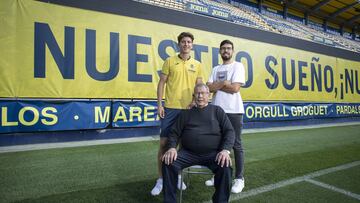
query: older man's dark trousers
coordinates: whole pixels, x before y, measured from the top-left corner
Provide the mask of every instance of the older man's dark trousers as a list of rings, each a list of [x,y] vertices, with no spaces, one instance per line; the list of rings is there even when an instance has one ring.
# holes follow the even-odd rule
[[[164,203],[176,203],[176,196],[178,180],[178,175],[181,170],[190,166],[195,165],[200,165],[207,166],[215,175],[214,179],[215,191],[213,195],[212,199],[214,203],[226,203],[229,199],[231,186],[232,168],[224,166],[224,167],[219,166],[215,161],[217,152],[206,154],[199,155],[199,154],[192,153],[183,149],[179,150],[177,159],[171,164],[167,165],[163,162],[162,169],[163,177],[163,181]]]

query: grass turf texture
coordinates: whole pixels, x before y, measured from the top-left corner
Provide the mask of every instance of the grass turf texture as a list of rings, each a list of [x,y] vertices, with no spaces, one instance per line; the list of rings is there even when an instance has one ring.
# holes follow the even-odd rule
[[[261,194],[251,197],[242,199],[236,202],[247,203],[261,202],[276,203],[300,202],[313,203],[355,203],[359,200],[347,196],[340,193],[334,192],[321,187],[316,186],[310,183],[305,182],[301,182],[296,184],[277,189],[273,191]]]
[[[153,198],[149,193],[156,179],[156,164],[155,159],[158,146],[158,141],[94,146],[9,153],[0,154],[0,202],[10,202],[14,201],[29,202],[162,202],[162,195]],[[360,160],[360,125],[355,126],[335,127],[313,129],[247,134],[242,137],[245,148],[245,168],[246,190],[277,182],[323,169],[355,161]],[[184,193],[184,202],[200,202],[210,200],[213,189],[204,186],[204,182],[208,176],[192,176],[190,187]],[[323,188],[316,189],[324,192],[306,193],[300,192],[304,195],[315,195],[311,198],[321,201],[325,198],[329,201],[344,197],[343,201],[351,201],[345,195],[324,197],[325,192]],[[291,202],[298,201],[297,195],[292,193],[285,197],[287,192],[280,196],[283,201]],[[349,183],[349,191],[358,191],[355,183]],[[282,189],[273,191],[274,194],[281,193]],[[295,185],[288,188],[298,188]],[[252,198],[247,198],[247,201],[252,201]],[[261,201],[255,198],[254,202]],[[307,186],[311,183],[303,183]],[[339,182],[343,181],[339,177]],[[288,191],[287,187],[283,190]]]
[[[356,167],[350,168],[343,171],[340,171],[322,176],[317,178],[315,178],[315,180],[328,184],[332,185],[339,188],[346,190],[353,193],[360,194],[360,165]]]

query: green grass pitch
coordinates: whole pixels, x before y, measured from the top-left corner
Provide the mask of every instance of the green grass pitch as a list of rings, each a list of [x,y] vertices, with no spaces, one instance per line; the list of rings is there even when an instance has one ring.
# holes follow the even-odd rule
[[[162,195],[152,198],[150,191],[157,176],[155,159],[158,147],[157,141],[92,146],[5,153],[0,153],[0,202],[141,202],[162,202]],[[243,135],[243,142],[245,149],[245,192],[252,189],[333,167],[360,160],[360,125],[336,127],[247,134]],[[346,195],[306,182],[301,182],[235,201],[236,202],[358,202],[360,201]],[[339,171],[314,178],[314,180],[328,184],[356,194],[360,194],[360,166]],[[184,193],[184,202],[200,202],[209,201],[214,190],[205,186],[204,182],[209,176],[196,175],[191,177],[191,183]]]

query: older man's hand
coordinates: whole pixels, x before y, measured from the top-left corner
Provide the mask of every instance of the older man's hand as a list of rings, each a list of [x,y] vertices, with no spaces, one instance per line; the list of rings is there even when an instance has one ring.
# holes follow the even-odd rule
[[[174,162],[177,158],[177,152],[176,148],[171,148],[167,151],[166,151],[162,158],[162,161],[166,163],[165,164],[169,165],[173,163],[173,160]]]
[[[223,150],[219,152],[216,157],[216,160],[214,161],[218,162],[216,163],[222,167],[226,166],[227,167],[231,166],[232,164],[231,157],[230,159],[230,154],[228,150]]]

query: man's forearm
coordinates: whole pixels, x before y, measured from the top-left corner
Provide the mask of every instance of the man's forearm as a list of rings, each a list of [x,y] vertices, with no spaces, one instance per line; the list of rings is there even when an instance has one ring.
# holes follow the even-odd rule
[[[209,88],[210,92],[215,92],[219,90],[224,87],[224,82],[214,82],[212,83],[207,83],[207,85]]]
[[[157,104],[158,106],[162,106],[162,101],[164,89],[165,83],[161,81],[160,81],[158,85],[157,92]]]
[[[230,129],[228,130],[224,133],[223,140],[222,149],[231,151],[232,147],[233,148],[235,140],[235,137],[234,130]]]
[[[176,148],[177,144],[177,136],[175,135],[169,135],[168,138],[167,148],[169,149],[172,148]]]
[[[221,126],[222,138],[222,149],[225,149],[231,151],[231,150],[233,147],[235,140],[235,133],[232,125],[231,122],[227,116],[224,111],[220,111],[219,109],[218,116],[218,120]]]
[[[170,132],[168,135],[168,145],[166,145],[170,148],[174,147],[175,149],[177,145],[179,140],[180,140],[185,123],[185,117],[183,110],[179,115],[175,122],[171,127]]]
[[[232,84],[227,84],[223,86],[220,90],[221,90],[228,93],[233,93],[231,94],[239,92],[240,88],[240,84],[234,83],[230,83]]]

